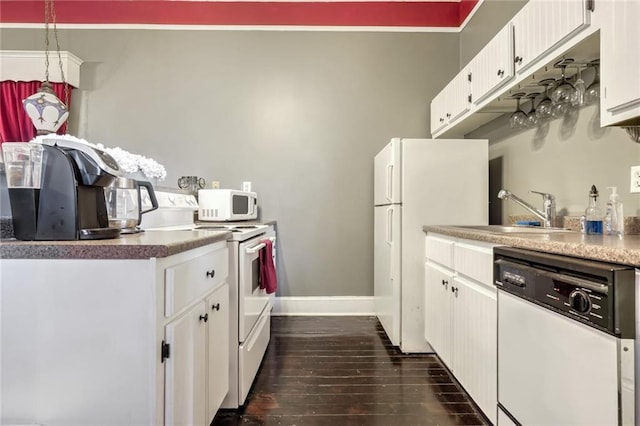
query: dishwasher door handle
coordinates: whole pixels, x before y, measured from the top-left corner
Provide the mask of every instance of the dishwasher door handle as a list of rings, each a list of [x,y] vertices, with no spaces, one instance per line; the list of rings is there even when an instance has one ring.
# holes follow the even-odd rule
[[[592,281],[559,273],[552,272],[548,271],[538,271],[540,275],[547,276],[555,280],[567,283],[586,288],[601,294],[608,294],[608,286]]]

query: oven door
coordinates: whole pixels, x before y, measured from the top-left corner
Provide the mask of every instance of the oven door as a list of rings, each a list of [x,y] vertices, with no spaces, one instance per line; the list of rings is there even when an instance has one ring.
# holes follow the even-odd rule
[[[260,252],[266,245],[260,241],[270,237],[274,241],[276,237],[264,234],[239,244],[239,277],[238,281],[239,297],[239,341],[244,342],[257,322],[261,313],[269,303],[270,298],[266,291],[260,288]]]

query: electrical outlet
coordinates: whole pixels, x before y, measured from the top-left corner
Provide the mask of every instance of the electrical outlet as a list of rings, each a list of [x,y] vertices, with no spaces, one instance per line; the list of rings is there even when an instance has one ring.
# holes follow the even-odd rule
[[[630,169],[630,193],[640,193],[640,166],[632,166]]]
[[[220,187],[220,182],[218,181],[211,181],[211,188],[214,189],[219,189]]]
[[[251,192],[251,182],[249,181],[243,181],[242,184],[242,191],[249,192]]]

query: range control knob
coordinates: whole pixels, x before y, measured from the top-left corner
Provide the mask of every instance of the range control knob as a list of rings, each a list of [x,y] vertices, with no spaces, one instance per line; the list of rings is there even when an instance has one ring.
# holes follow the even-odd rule
[[[569,303],[571,308],[578,313],[585,314],[589,312],[591,308],[591,302],[588,295],[584,291],[580,290],[574,290],[569,297]]]

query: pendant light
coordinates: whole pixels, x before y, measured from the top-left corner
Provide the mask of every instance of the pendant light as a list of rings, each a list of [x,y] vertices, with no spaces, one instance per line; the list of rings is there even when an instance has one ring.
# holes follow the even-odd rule
[[[23,106],[27,114],[36,128],[38,135],[54,133],[65,123],[69,115],[68,105],[69,99],[69,89],[65,79],[56,24],[56,17],[54,0],[44,0],[45,8],[44,14],[45,28],[45,79],[38,91],[32,95],[23,100]],[[49,23],[52,22],[61,77],[65,90],[65,102],[61,101],[55,94],[52,86],[49,80]]]

